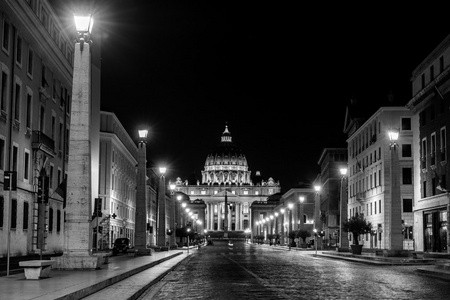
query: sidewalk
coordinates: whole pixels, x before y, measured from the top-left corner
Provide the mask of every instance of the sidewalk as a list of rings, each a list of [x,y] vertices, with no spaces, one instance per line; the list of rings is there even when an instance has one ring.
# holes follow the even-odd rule
[[[125,291],[132,296],[156,282],[181,262],[188,257],[187,248],[167,251],[157,252],[152,252],[152,256],[139,256],[125,255],[110,257],[108,264],[104,264],[100,270],[61,270],[53,269],[50,273],[50,278],[45,278],[37,280],[29,280],[25,279],[24,272],[8,276],[0,277],[0,300],[25,300],[34,299],[38,300],[69,299],[79,299],[95,293],[102,289],[102,298],[96,297],[94,299],[129,299],[129,297],[116,297],[123,294],[124,288],[114,284],[120,281],[126,282],[126,279],[140,272],[151,270],[151,272],[147,272],[147,276],[139,276],[144,278],[145,282],[134,283],[132,287],[125,288]],[[194,253],[196,249],[191,248],[189,252]],[[110,293],[108,297],[106,292],[109,288]],[[115,287],[112,293],[111,292],[111,287]]]

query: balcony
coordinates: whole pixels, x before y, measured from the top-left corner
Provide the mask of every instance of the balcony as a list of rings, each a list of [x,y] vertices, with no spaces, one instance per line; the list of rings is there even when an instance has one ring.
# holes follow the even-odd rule
[[[41,150],[47,154],[53,157],[55,156],[55,144],[54,140],[49,137],[42,132],[35,129],[32,133],[32,148],[36,150]]]

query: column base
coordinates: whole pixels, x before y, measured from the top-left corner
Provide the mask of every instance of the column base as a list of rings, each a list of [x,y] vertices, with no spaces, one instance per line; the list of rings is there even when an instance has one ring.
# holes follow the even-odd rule
[[[407,257],[409,256],[409,252],[406,250],[395,250],[383,249],[383,256],[386,257]]]
[[[51,260],[56,261],[56,269],[71,270],[91,270],[100,269],[101,265],[103,261],[103,256],[96,256],[90,255],[86,256],[78,255],[63,254],[62,256],[56,257],[51,257]]]
[[[151,256],[152,254],[152,249],[148,248],[135,248],[136,252],[136,255],[140,256],[141,255],[146,255]]]
[[[350,252],[350,247],[336,247],[336,251],[339,252]]]

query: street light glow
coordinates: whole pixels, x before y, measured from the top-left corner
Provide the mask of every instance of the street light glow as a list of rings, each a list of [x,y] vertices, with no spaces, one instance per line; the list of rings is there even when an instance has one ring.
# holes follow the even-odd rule
[[[142,140],[146,140],[148,135],[148,130],[138,130],[139,138]]]
[[[177,195],[177,200],[180,201],[182,200],[182,196],[181,195]]]
[[[176,186],[176,185],[172,183],[172,184],[169,185],[170,190],[173,190],[171,191],[175,190]]]
[[[305,197],[304,196],[300,196],[299,199],[300,203],[303,203],[305,199]]]
[[[394,142],[398,140],[399,134],[398,130],[394,129],[393,129],[389,131],[388,130],[388,134],[390,141]]]
[[[284,214],[285,213],[285,209],[283,208],[280,209],[281,214]]]
[[[314,188],[316,192],[319,192],[321,188],[319,185],[315,185]]]
[[[93,20],[92,15],[82,16],[74,15],[74,18],[76,30],[78,33],[89,34],[91,33],[93,25]]]
[[[344,176],[346,175],[348,170],[346,169],[348,168],[342,168],[340,169],[340,173],[343,177]]]
[[[293,207],[293,203],[289,203],[288,206],[288,207],[291,211]]]
[[[166,173],[166,169],[168,168],[164,167],[160,167],[159,170],[162,175],[164,175]]]

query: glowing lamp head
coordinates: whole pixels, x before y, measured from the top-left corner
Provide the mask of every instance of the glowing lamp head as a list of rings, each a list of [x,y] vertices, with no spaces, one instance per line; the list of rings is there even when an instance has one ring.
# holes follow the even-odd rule
[[[393,129],[389,131],[388,130],[388,135],[391,142],[396,142],[398,140],[399,134],[398,130]]]
[[[145,142],[147,139],[148,134],[148,130],[138,130],[139,137],[141,142]]]
[[[344,176],[347,174],[348,169],[346,168],[340,168],[340,173],[343,177]]]
[[[279,213],[277,212],[274,213],[275,217],[278,217]]]
[[[92,15],[83,15],[85,16],[74,15],[74,18],[76,30],[79,34],[90,34],[92,30],[93,24],[93,20]]]
[[[300,196],[299,199],[300,203],[303,203],[305,199],[305,197],[304,196]]]
[[[176,186],[175,184],[170,184],[169,186],[170,190],[175,190]]]
[[[164,175],[166,172],[167,168],[165,167],[160,167],[159,170],[161,175]]]
[[[293,203],[289,203],[288,206],[288,207],[291,211],[293,207]]]
[[[321,187],[319,185],[315,185],[314,188],[317,193],[320,192]]]
[[[285,209],[283,208],[281,209],[280,210],[281,214],[284,214],[285,213]]]

